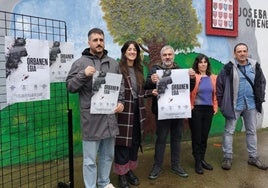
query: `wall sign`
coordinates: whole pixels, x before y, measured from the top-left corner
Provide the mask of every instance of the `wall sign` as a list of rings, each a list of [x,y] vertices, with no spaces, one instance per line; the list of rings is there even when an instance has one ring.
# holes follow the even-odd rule
[[[238,0],[206,0],[206,34],[209,35],[214,35],[225,36],[236,37],[238,34]]]

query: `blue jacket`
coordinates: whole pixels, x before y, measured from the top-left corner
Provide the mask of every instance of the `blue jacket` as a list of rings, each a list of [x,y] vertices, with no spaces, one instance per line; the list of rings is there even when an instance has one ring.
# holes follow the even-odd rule
[[[228,118],[229,119],[235,119],[235,115],[234,108],[236,106],[237,94],[238,96],[239,80],[238,71],[239,71],[234,59],[229,62],[230,63],[225,64],[223,68],[219,74],[217,78],[216,85],[216,92],[218,103],[219,106],[224,117]],[[255,70],[254,87],[253,89],[255,98],[256,110],[259,112],[263,111],[262,110],[262,104],[265,100],[265,94],[266,80],[263,73],[259,63],[256,61],[252,59],[248,58],[248,60],[251,64]]]

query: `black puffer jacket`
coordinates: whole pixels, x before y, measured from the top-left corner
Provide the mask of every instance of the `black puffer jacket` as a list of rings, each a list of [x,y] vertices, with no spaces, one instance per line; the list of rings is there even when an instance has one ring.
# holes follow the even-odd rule
[[[262,108],[262,103],[265,102],[265,96],[266,80],[263,73],[259,63],[256,63],[255,70],[256,68],[256,71],[254,83],[254,92],[255,98],[256,108],[258,112],[261,112]]]

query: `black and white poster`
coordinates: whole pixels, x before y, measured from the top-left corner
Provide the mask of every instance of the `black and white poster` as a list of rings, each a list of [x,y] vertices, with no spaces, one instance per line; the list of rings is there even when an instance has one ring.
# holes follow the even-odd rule
[[[45,41],[34,39],[16,38],[7,36],[5,38],[5,48],[6,70],[6,84],[7,100],[7,104],[11,104],[19,102],[23,102],[43,100],[50,99],[50,88],[49,65],[49,46],[48,41]]]
[[[122,79],[122,75],[121,74],[109,73],[101,72],[97,71],[93,76],[93,82],[92,91],[94,94],[91,99],[91,107],[90,112],[93,114],[113,114],[118,102],[118,98]]]
[[[50,81],[51,83],[56,82],[65,82],[66,80],[67,75],[70,69],[74,59],[74,48],[73,43],[68,42],[50,41],[49,44],[49,54],[50,74]]]
[[[190,93],[190,85],[189,78],[188,69],[168,69],[166,70],[157,70],[157,73],[160,79],[157,84],[158,96],[158,120],[168,119],[187,118],[191,117]]]

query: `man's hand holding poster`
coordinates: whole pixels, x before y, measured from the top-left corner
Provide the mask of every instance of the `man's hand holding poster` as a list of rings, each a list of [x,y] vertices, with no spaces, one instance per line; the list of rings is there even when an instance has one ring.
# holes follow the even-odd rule
[[[91,107],[90,112],[93,114],[113,114],[118,102],[118,98],[121,84],[122,76],[121,74],[109,73],[102,72],[96,71],[97,72],[93,75],[92,92],[94,93],[91,99]]]
[[[158,120],[167,119],[187,118],[191,117],[190,93],[190,85],[189,78],[188,69],[170,69],[168,70],[157,70],[157,73],[160,79],[157,84],[158,96]]]

